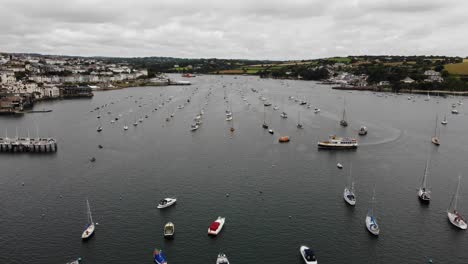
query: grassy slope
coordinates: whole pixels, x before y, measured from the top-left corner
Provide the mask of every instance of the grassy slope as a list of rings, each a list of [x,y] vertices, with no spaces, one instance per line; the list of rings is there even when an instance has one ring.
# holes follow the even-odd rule
[[[468,62],[462,62],[464,63],[449,64],[445,65],[445,69],[451,74],[458,75],[468,75]]]

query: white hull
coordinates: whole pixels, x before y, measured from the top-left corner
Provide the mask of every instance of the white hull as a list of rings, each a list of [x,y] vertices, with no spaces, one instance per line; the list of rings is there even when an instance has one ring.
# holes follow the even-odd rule
[[[169,222],[165,225],[163,233],[165,238],[166,237],[169,237],[167,238],[173,237],[173,236],[175,232],[175,227],[173,223]]]
[[[430,192],[426,191],[423,191],[421,187],[418,191],[418,196],[421,201],[428,202],[430,201]]]
[[[371,216],[367,215],[366,218],[366,226],[369,232],[374,235],[378,236],[380,232],[380,230],[376,221],[372,221],[372,220]]]
[[[158,204],[157,208],[160,209],[166,208],[170,206],[171,206],[176,203],[177,199],[173,198],[165,198],[164,200],[168,201],[164,204]]]
[[[346,202],[350,205],[354,206],[356,203],[356,199],[354,193],[353,193],[347,188],[344,189],[343,197]],[[347,196],[351,195],[354,196],[354,199],[353,199]]]
[[[95,227],[94,223],[91,223],[84,231],[82,234],[82,239],[87,239],[93,235],[95,228]]]
[[[214,236],[218,235],[220,231],[221,231],[223,227],[225,222],[225,218],[223,217],[218,217],[218,219],[214,221],[219,223],[219,224],[218,228],[215,230],[210,230],[212,229],[208,228],[208,235],[214,235]]]
[[[222,253],[220,253],[217,258],[216,264],[230,264],[230,263],[226,255]]]
[[[462,218],[458,218],[458,217],[455,213],[448,211],[447,213],[449,221],[455,226],[463,230],[466,230],[467,228],[467,224]]]
[[[300,248],[300,252],[303,259],[305,263],[310,264],[316,264],[318,263],[317,259],[313,260],[307,260],[306,256],[305,255],[305,250],[310,249],[306,246],[301,246]]]

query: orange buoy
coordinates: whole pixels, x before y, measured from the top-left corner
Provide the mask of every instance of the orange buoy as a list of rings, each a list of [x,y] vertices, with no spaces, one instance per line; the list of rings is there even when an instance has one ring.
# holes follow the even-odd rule
[[[278,141],[281,143],[286,143],[290,141],[290,137],[288,136],[284,136],[280,137]]]

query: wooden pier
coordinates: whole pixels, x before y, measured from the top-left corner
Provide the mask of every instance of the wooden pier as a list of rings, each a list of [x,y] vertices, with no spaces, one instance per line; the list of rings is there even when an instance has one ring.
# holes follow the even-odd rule
[[[56,140],[51,138],[0,138],[0,152],[15,153],[20,153],[24,152],[33,153],[50,153],[57,152],[58,149]]]

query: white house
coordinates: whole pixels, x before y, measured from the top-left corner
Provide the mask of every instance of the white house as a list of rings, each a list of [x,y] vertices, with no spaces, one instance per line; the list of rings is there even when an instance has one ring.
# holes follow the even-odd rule
[[[46,98],[56,98],[60,96],[60,92],[59,88],[52,84],[45,84],[42,88],[42,96]]]

